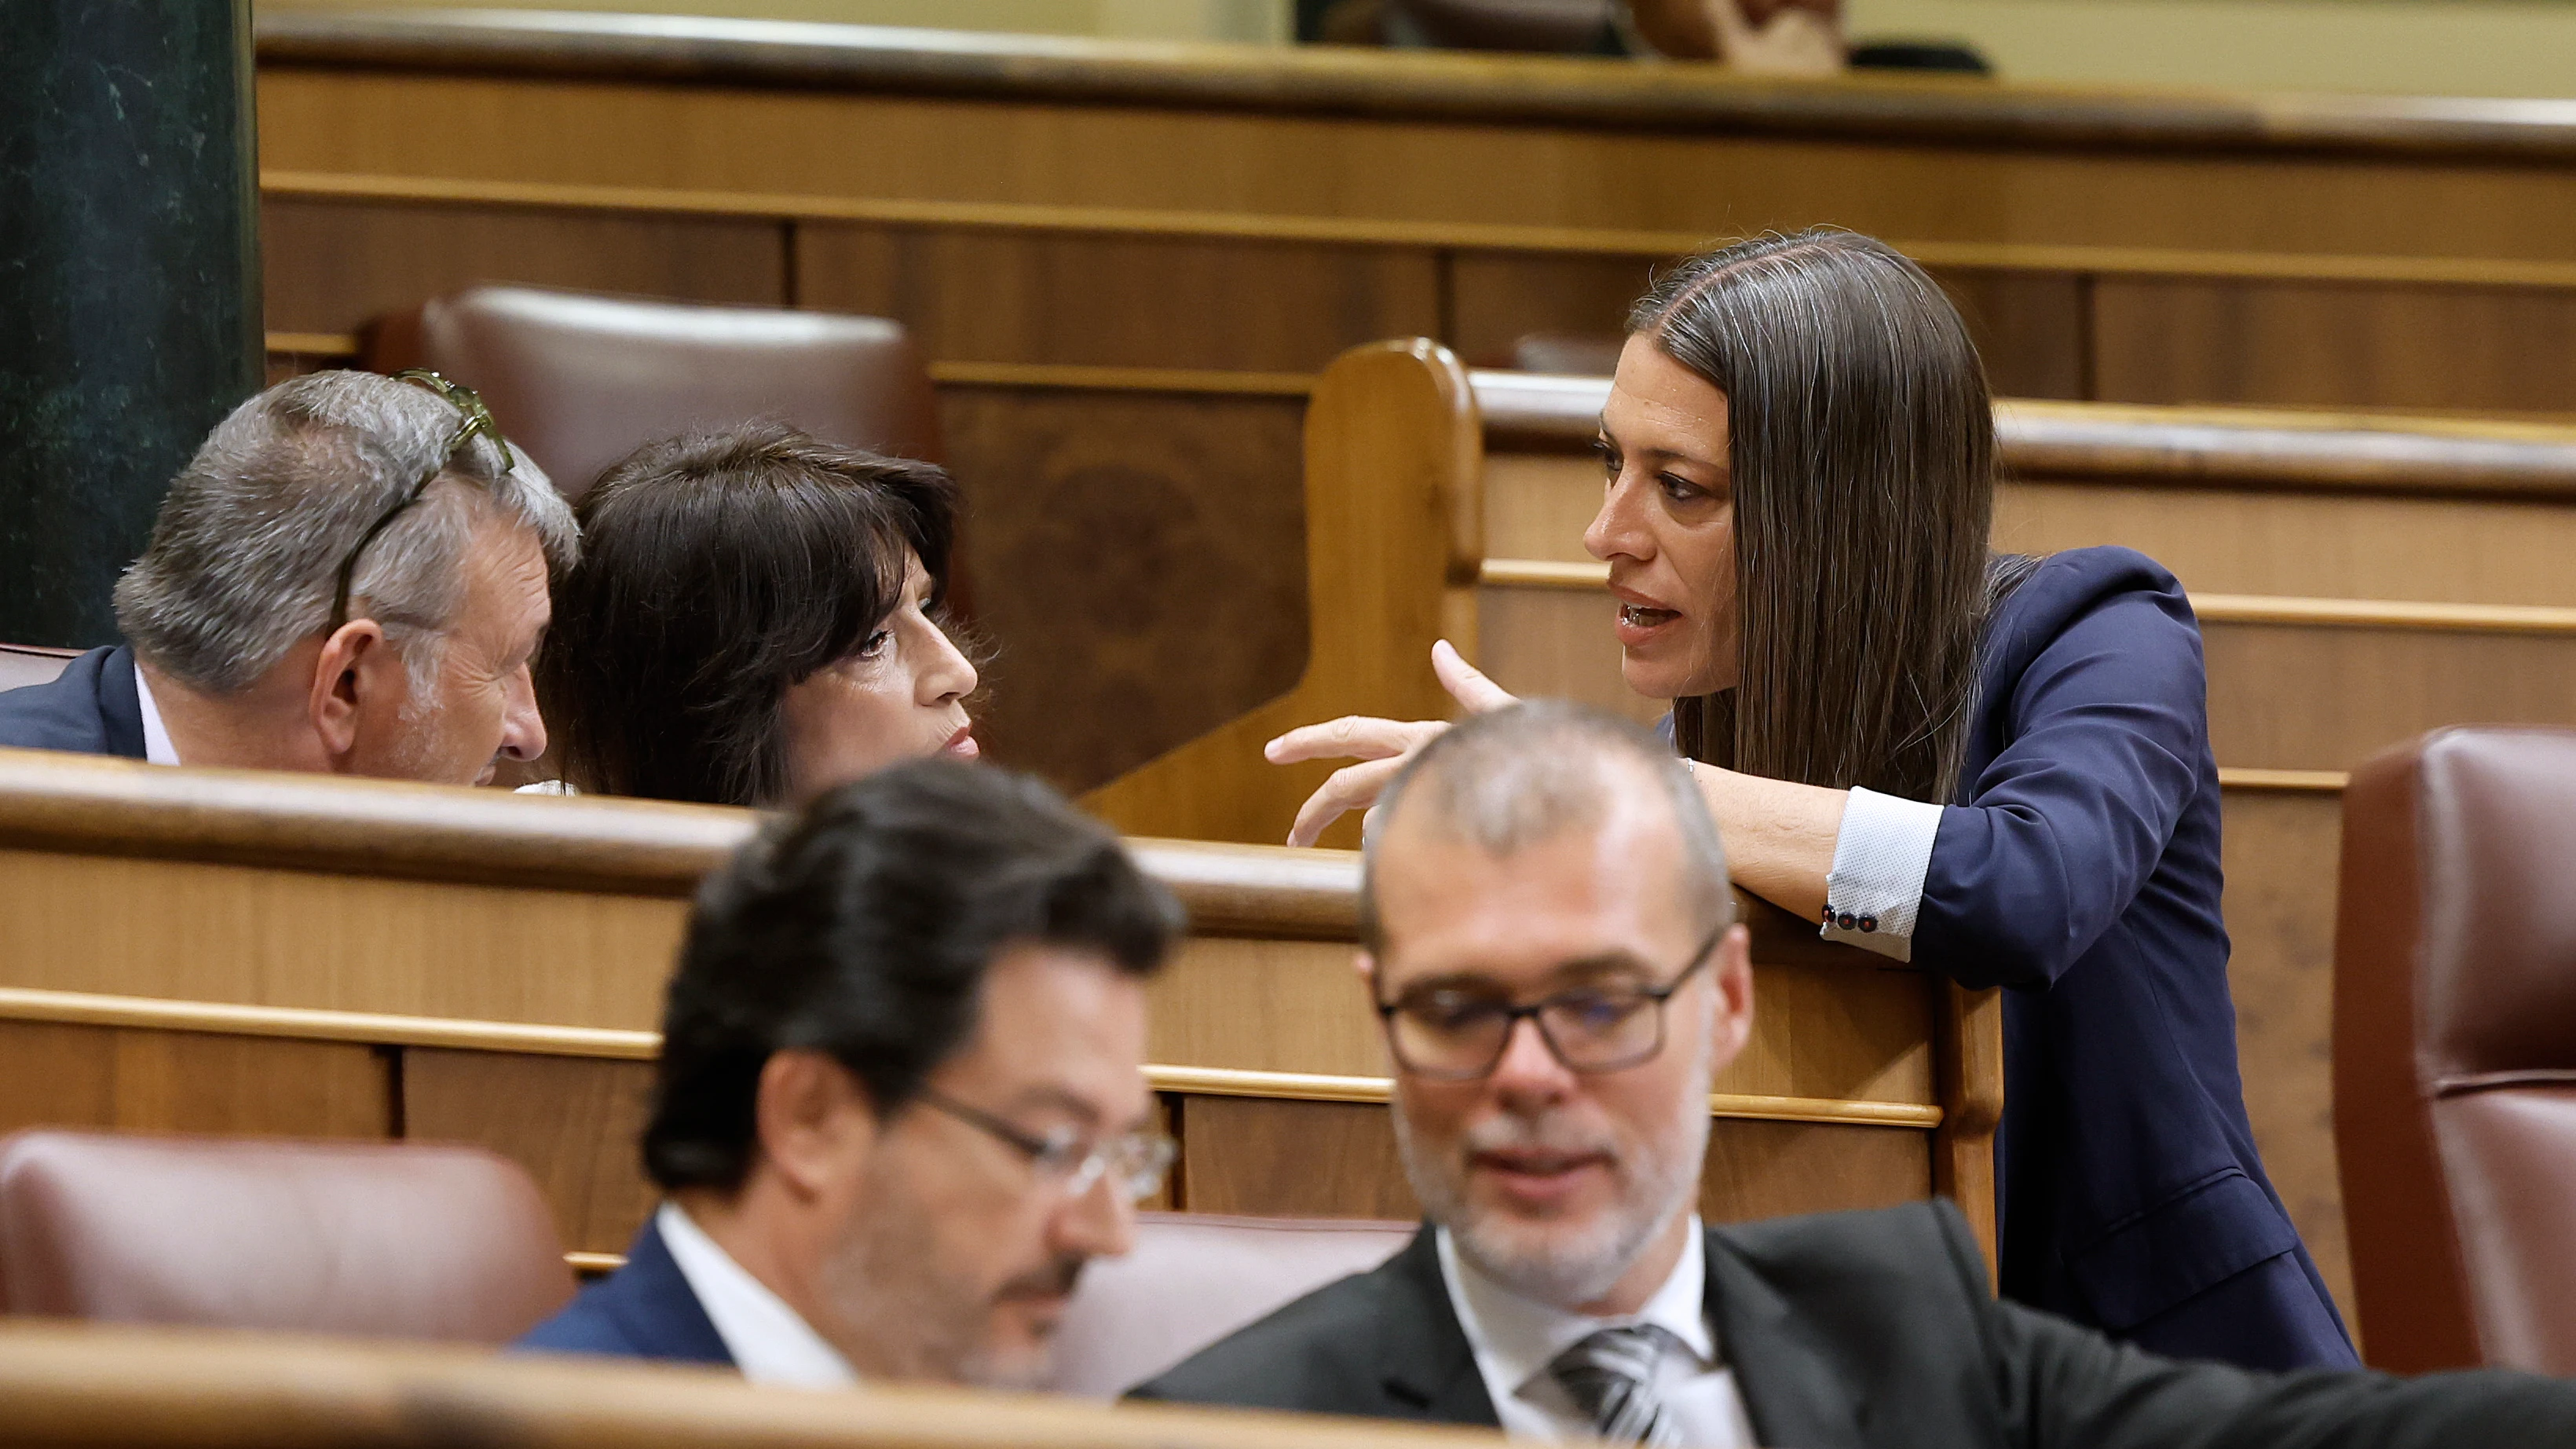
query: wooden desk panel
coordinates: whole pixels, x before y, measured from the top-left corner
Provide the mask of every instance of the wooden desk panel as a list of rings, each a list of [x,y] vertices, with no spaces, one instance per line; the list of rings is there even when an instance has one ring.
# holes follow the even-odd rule
[[[2576,351],[2576,293],[2555,287],[2365,284],[2325,280],[2144,277],[2105,277],[2096,282],[2092,302],[2097,396],[2146,403],[2223,404],[2576,415],[2576,377],[2554,361]]]
[[[901,319],[928,356],[943,360],[1309,374],[1351,346],[1381,337],[1436,333],[1440,323],[1440,269],[1431,251],[1254,239],[818,224],[795,225],[797,306]]]
[[[0,750],[0,1120],[1,1124],[456,1140],[489,1145],[530,1169],[574,1251],[618,1251],[652,1203],[636,1157],[664,984],[695,882],[756,827],[750,812],[594,798],[552,799],[385,782],[148,767],[137,762]],[[1182,1136],[1185,1168],[1172,1200],[1193,1208],[1192,1181],[1243,1211],[1382,1203],[1402,1182],[1350,1144],[1384,1132],[1388,1089],[1375,1021],[1352,974],[1358,862],[1344,853],[1138,841],[1138,857],[1191,907],[1195,932],[1157,984],[1149,1076]],[[1923,978],[1796,936],[1756,913],[1763,999],[1754,1044],[1710,1100],[1721,1137],[1774,1142],[1785,1127],[1849,1130],[1903,1139],[1911,1156],[1868,1155],[1867,1201],[1899,1189],[1888,1163],[1914,1163],[1903,1196],[1931,1192],[1933,1155],[1991,1128],[1945,1076],[1936,1043],[1957,1037]],[[1739,1191],[1745,1202],[1795,1178],[1823,1205],[1846,1205],[1863,1180],[1766,1166]],[[1280,1165],[1349,1157],[1354,1168],[1319,1188]]]
[[[659,1198],[641,1169],[640,1134],[650,1115],[651,1062],[505,1052],[414,1048],[400,1053],[404,1138],[473,1143],[499,1152],[528,1170],[554,1212],[565,1248],[574,1252],[623,1253]]]
[[[238,1133],[320,1138],[381,1139],[394,1134],[396,1093],[392,1056],[365,1044],[287,1040],[0,1019],[0,1134],[36,1126],[69,1126],[157,1133]]]
[[[688,301],[787,306],[785,230],[773,219],[445,204],[411,204],[272,196],[261,205],[264,311],[270,330],[317,334],[354,334],[374,318],[475,283],[496,281],[569,287]]]
[[[1066,789],[1087,789],[1290,688],[1307,652],[1303,504],[1297,468],[1303,397],[949,384],[940,387],[940,423],[949,459],[965,494],[964,562],[976,584],[976,627],[996,642],[978,729],[999,761],[1041,772]]]
[[[1407,1185],[1389,1111],[1374,1104],[1191,1098],[1183,1105],[1185,1154],[1180,1169],[1184,1198],[1193,1211],[1400,1219],[1418,1217],[1421,1208]],[[1926,1133],[1899,1128],[1719,1118],[1712,1122],[1698,1210],[1714,1223],[1903,1203],[1923,1197],[1932,1140]]]

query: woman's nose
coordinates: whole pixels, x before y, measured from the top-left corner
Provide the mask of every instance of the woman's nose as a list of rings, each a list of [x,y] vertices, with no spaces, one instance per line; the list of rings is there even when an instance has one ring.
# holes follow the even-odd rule
[[[931,659],[921,675],[921,692],[925,704],[944,705],[972,694],[979,684],[979,673],[942,627],[934,622],[929,625]]]
[[[1638,490],[1630,486],[1624,476],[1612,480],[1605,490],[1601,506],[1583,534],[1583,545],[1592,557],[1604,561],[1623,555],[1643,560],[1651,557],[1653,550],[1650,532],[1644,527],[1637,501]]]

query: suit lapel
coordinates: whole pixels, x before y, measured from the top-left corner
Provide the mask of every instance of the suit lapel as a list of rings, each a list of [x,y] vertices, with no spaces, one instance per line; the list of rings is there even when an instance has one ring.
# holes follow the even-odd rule
[[[1783,1449],[1860,1449],[1867,1408],[1824,1342],[1795,1312],[1791,1303],[1758,1274],[1718,1230],[1706,1233],[1707,1304],[1718,1330],[1721,1350],[1732,1367],[1760,1443]]]
[[[1499,1428],[1499,1419],[1451,1301],[1440,1268],[1432,1227],[1424,1226],[1404,1251],[1377,1271],[1385,1276],[1389,1301],[1379,1318],[1380,1340],[1377,1361],[1384,1369],[1377,1386],[1384,1403],[1380,1416]]]
[[[117,646],[106,655],[97,675],[97,701],[103,746],[107,754],[134,759],[146,758],[146,745],[142,721],[139,685],[130,648]]]

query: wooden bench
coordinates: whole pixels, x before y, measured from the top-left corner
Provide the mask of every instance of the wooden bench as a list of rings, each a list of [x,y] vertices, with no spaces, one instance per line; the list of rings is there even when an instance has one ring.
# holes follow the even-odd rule
[[[269,774],[172,769],[87,757],[0,750],[0,1131],[37,1124],[187,1131],[459,1140],[489,1145],[529,1167],[554,1206],[566,1243],[586,1255],[620,1251],[653,1200],[636,1163],[664,983],[697,881],[756,827],[750,811]],[[1350,852],[1139,839],[1138,857],[1190,907],[1191,937],[1154,989],[1150,1073],[1182,1152],[1166,1206],[1202,1212],[1401,1218],[1415,1213],[1394,1152],[1379,1026],[1351,972],[1359,862]],[[1762,999],[1754,1042],[1717,1085],[1704,1207],[1721,1220],[1912,1199],[1955,1184],[1974,1220],[1991,1233],[1990,1146],[2001,1094],[1996,1014],[1869,955],[1824,945],[1751,901]]]

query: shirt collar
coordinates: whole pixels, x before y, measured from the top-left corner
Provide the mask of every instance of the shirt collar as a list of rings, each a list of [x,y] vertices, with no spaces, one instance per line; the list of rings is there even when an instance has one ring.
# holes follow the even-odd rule
[[[1704,1368],[1719,1364],[1718,1346],[1706,1312],[1705,1232],[1695,1214],[1690,1220],[1683,1251],[1671,1274],[1637,1314],[1601,1318],[1570,1312],[1521,1295],[1475,1267],[1460,1254],[1445,1226],[1436,1231],[1436,1246],[1453,1305],[1470,1344],[1491,1379],[1518,1386],[1544,1374],[1560,1354],[1593,1333],[1607,1328],[1649,1324],[1665,1329],[1696,1355]]]
[[[665,1201],[656,1212],[655,1224],[681,1273],[747,1382],[809,1388],[843,1388],[860,1382],[847,1361],[783,1300],[735,1261],[676,1204]]]
[[[165,724],[158,710],[143,669],[138,663],[134,671],[146,759],[150,764],[174,766],[181,763]]]

